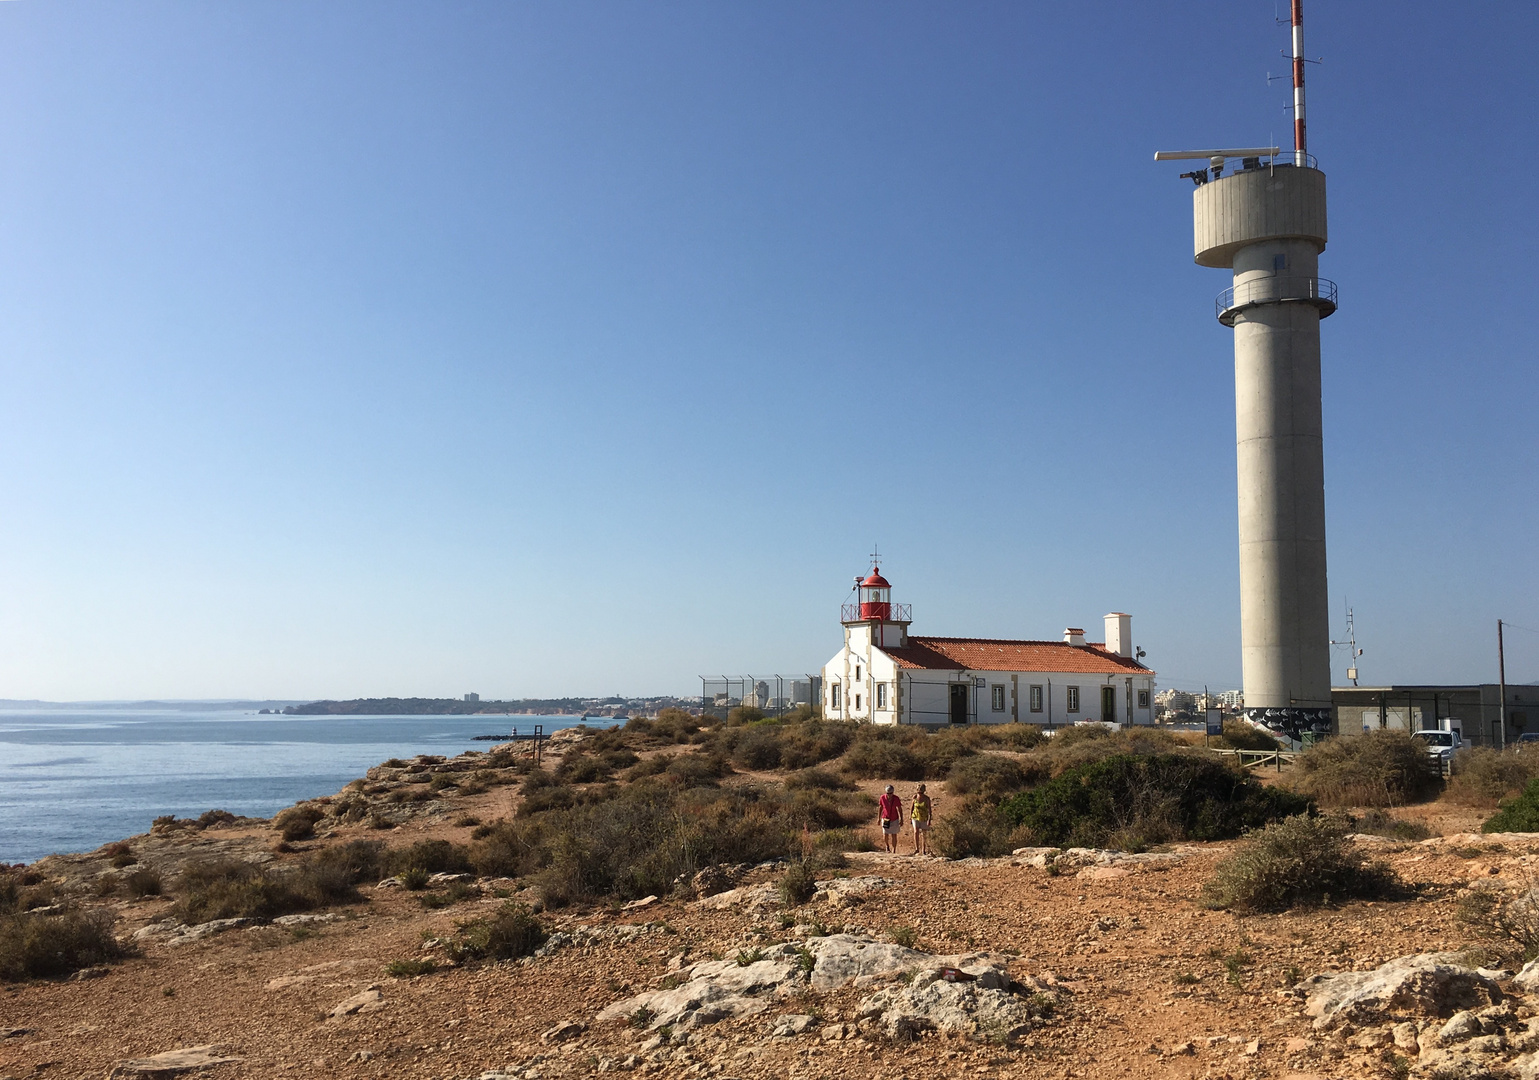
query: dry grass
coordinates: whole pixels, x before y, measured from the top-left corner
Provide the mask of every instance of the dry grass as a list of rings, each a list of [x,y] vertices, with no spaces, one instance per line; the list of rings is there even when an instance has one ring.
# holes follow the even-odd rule
[[[1444,798],[1458,805],[1481,808],[1496,808],[1503,798],[1522,792],[1529,782],[1539,776],[1539,751],[1529,748],[1501,751],[1488,747],[1473,747],[1460,750],[1454,757],[1452,778],[1448,781]]]

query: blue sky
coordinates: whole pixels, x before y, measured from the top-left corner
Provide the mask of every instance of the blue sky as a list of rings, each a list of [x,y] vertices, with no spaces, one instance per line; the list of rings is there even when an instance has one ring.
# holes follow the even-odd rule
[[[0,7],[0,696],[58,698],[689,693],[698,674],[812,671],[839,647],[838,605],[875,542],[918,633],[1045,638],[1125,609],[1164,685],[1239,684],[1232,341],[1211,310],[1225,275],[1191,263],[1190,186],[1154,149],[1289,141],[1286,35],[1265,0],[1172,4],[21,3]],[[1332,237],[1320,271],[1340,283],[1341,308],[1323,332],[1332,630],[1354,606],[1367,682],[1494,680],[1496,618],[1539,628],[1539,388],[1532,324],[1536,301],[1535,5],[1310,4],[1310,146],[1329,177]],[[1539,632],[1509,634],[1509,679],[1539,679]]]

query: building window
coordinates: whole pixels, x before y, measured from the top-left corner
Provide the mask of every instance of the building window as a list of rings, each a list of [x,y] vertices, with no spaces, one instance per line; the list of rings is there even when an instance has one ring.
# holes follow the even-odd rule
[[[837,683],[832,683],[830,690],[830,704],[832,709],[837,710],[841,708],[841,686]]]
[[[1146,689],[1142,689],[1137,692],[1137,702],[1138,708],[1143,709],[1149,708],[1150,702],[1150,691]]]
[[[1031,685],[1029,691],[1029,710],[1032,712],[1043,712],[1043,685]]]
[[[876,707],[880,710],[885,710],[888,706],[888,688],[886,683],[879,683],[876,688]]]
[[[862,677],[862,668],[858,663],[855,670],[855,681],[859,682]]]
[[[858,712],[861,708],[862,696],[857,693],[854,698],[854,709]]]
[[[1273,264],[1274,272],[1279,272],[1287,269],[1288,266],[1286,254],[1274,254]]]
[[[996,712],[1004,712],[1006,707],[1005,698],[1005,687],[1002,685],[994,685],[991,689],[991,702],[992,710]]]
[[[1068,713],[1075,713],[1079,712],[1080,704],[1080,688],[1076,686],[1071,686],[1066,688],[1067,706]]]

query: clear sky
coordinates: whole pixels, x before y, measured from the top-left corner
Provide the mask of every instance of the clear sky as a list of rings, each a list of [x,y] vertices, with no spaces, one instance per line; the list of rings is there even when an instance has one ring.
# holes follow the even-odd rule
[[[1232,341],[1211,306],[1227,275],[1192,264],[1190,186],[1154,149],[1289,142],[1286,44],[1286,2],[1084,3],[37,3],[0,6],[0,696],[69,699],[169,696],[553,695],[698,691],[697,674],[815,671],[840,645],[839,606],[875,542],[917,633],[1042,638],[1125,609],[1163,685],[1239,685]],[[1323,328],[1332,631],[1354,606],[1366,682],[1495,680],[1495,619],[1539,628],[1539,443],[1536,4],[1320,3],[1308,4],[1311,147],[1330,179],[1331,241],[1320,271],[1340,284],[1341,309]],[[1508,678],[1539,680],[1539,632],[1511,632]]]

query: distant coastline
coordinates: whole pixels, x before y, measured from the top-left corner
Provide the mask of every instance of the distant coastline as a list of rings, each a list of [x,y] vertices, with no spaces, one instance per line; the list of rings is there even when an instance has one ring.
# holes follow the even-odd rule
[[[603,698],[521,699],[509,701],[484,701],[472,695],[470,700],[446,698],[367,698],[342,701],[324,700],[286,706],[281,711],[281,715],[402,716],[437,715],[528,715],[624,718],[633,715],[655,715],[661,708],[693,706],[696,700],[671,697],[629,698]]]

